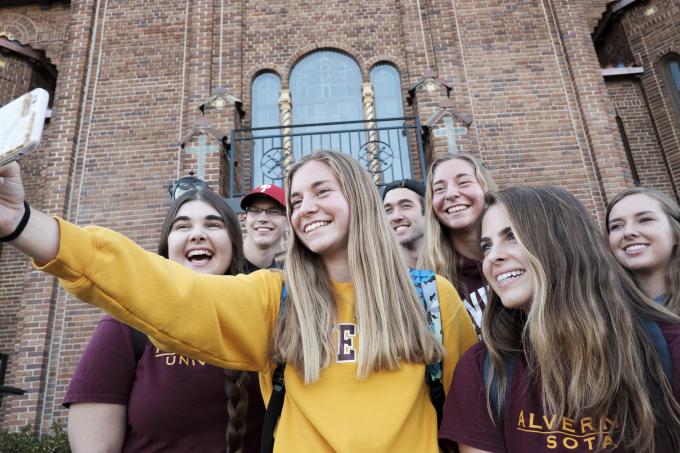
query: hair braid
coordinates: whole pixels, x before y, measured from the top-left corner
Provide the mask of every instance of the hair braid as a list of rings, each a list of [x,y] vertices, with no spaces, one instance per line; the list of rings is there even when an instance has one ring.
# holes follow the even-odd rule
[[[248,392],[247,387],[250,378],[248,372],[244,371],[224,369],[225,379],[225,390],[228,398],[227,411],[229,418],[226,433],[227,453],[242,453],[244,450],[244,440],[246,429],[246,420],[248,404]]]

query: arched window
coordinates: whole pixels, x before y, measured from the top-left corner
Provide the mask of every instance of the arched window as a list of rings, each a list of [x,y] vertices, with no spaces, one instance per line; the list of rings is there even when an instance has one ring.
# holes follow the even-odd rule
[[[680,57],[676,54],[672,54],[665,59],[665,69],[666,77],[673,104],[679,121],[680,121]]]
[[[400,118],[404,117],[402,93],[400,77],[396,68],[388,64],[379,64],[372,69],[370,75],[375,97],[375,110],[377,119]],[[403,126],[403,120],[378,122],[380,146],[385,146],[390,148],[394,157],[390,166],[383,171],[383,181],[389,181],[411,175],[411,168],[407,140],[402,129],[389,129],[393,127],[399,127]]]
[[[253,129],[252,133],[253,137],[266,137],[280,134],[279,100],[281,88],[280,78],[276,74],[268,72],[257,76],[252,84],[252,112],[251,121]],[[273,182],[281,186],[281,181],[267,177],[267,173],[275,176],[277,172],[272,166],[276,160],[270,162],[268,155],[278,156],[277,150],[281,148],[281,140],[278,136],[273,138],[263,138],[253,141],[251,160],[253,173],[253,182],[260,184]],[[265,127],[271,129],[256,130]]]
[[[293,68],[290,78],[292,105],[292,124],[305,124],[363,120],[363,113],[361,87],[362,80],[361,71],[353,59],[339,52],[325,50],[312,53],[303,59]],[[302,153],[306,154],[313,150],[326,149],[342,150],[346,152],[359,148],[353,142],[359,140],[359,136],[339,136],[328,135],[314,135],[293,139],[293,149],[296,160]],[[296,129],[296,132],[308,134],[318,132],[346,129],[346,125],[330,125]]]

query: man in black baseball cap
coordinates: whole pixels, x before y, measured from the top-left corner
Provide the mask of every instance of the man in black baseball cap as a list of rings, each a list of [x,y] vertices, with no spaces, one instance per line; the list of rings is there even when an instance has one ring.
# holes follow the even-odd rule
[[[384,208],[389,224],[402,247],[405,260],[409,268],[415,268],[423,243],[425,228],[425,199],[425,188],[423,183],[410,179],[402,179],[390,183],[384,188],[383,195]]]

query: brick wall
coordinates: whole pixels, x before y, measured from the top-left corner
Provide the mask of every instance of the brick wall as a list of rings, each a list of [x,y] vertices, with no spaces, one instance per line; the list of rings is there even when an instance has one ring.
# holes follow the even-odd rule
[[[668,168],[665,161],[650,113],[648,106],[642,93],[639,79],[628,77],[607,80],[607,87],[613,105],[622,120],[633,158],[635,168],[639,177],[639,184],[644,187],[650,187],[666,193],[670,196],[675,196],[675,192],[669,176]]]
[[[0,426],[16,426],[34,422],[39,405],[39,392],[46,356],[47,326],[52,289],[51,279],[30,272],[29,261],[9,247],[3,247],[0,251],[0,343],[0,350],[10,355],[6,384],[28,389],[29,395],[22,397],[5,397],[0,412]],[[61,6],[45,9],[38,6],[30,6],[19,8],[0,8],[0,32],[27,46],[44,51],[49,61],[59,67],[65,45],[66,30],[71,16],[71,9]],[[57,130],[54,126],[58,122],[55,117],[44,129],[42,146],[22,162],[22,172],[28,195],[28,200],[33,206],[48,210],[50,202],[44,196],[46,169],[60,166],[50,159],[47,143],[55,143]],[[29,85],[22,82],[14,85],[12,93],[6,92],[10,97],[16,97],[28,89]],[[29,74],[30,65],[19,63],[19,57],[3,54],[0,58],[14,61],[13,66],[23,64],[24,74]],[[0,83],[4,90],[11,85],[11,75],[7,74]]]
[[[3,54],[0,54],[0,105],[4,105],[29,90],[33,69],[31,64],[24,59],[12,54]]]
[[[643,64],[644,72],[641,77],[642,86],[649,102],[652,116],[659,133],[662,151],[666,156],[669,163],[671,176],[676,186],[680,183],[680,112],[675,112],[670,101],[669,86],[663,75],[663,57],[672,52],[680,54],[680,3],[672,0],[652,0],[647,2],[639,2],[626,11],[622,21],[633,54],[638,56]],[[652,14],[650,8],[656,11]]]
[[[59,71],[53,117],[40,150],[22,164],[32,204],[81,224],[103,224],[124,233],[148,249],[154,250],[167,202],[165,191],[168,183],[196,168],[196,158],[181,151],[176,144],[192,130],[197,109],[217,84],[244,101],[244,126],[250,123],[250,85],[259,72],[271,69],[281,76],[282,88],[287,88],[290,71],[299,60],[312,51],[325,48],[339,50],[354,58],[367,82],[372,65],[387,60],[400,70],[406,115],[418,115],[424,124],[438,109],[441,101],[447,99],[446,90],[417,90],[411,106],[406,100],[408,88],[418,82],[428,70],[453,87],[449,97],[456,111],[473,118],[469,129],[458,123],[458,149],[483,157],[501,185],[557,183],[573,191],[599,217],[607,198],[632,181],[614,119],[615,100],[611,102],[590,36],[601,2],[569,2],[565,0],[522,0],[510,3],[497,0],[395,0],[327,2],[300,2],[295,8],[285,1],[255,0],[248,2],[149,0],[142,7],[132,1],[74,0],[70,6],[0,8],[0,29],[10,29],[22,43],[44,49]],[[0,413],[0,425],[14,429],[29,422],[45,432],[53,420],[65,417],[60,402],[78,358],[101,313],[69,297],[46,276],[29,270],[27,261],[6,247],[0,251],[0,347],[11,352],[12,360],[7,383],[30,390],[25,397],[6,398]],[[635,132],[639,167],[649,166],[648,181],[663,187],[662,168],[649,152],[653,147],[648,137],[650,124],[636,103],[623,117]],[[242,121],[234,108],[205,113],[212,126],[226,132]],[[208,157],[206,176],[214,187],[226,180],[219,154]],[[609,92],[635,97],[635,87],[610,87]],[[446,140],[434,140],[432,153],[446,152]]]

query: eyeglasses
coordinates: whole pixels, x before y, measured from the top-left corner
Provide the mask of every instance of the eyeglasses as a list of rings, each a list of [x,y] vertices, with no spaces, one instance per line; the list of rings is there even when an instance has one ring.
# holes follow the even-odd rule
[[[255,216],[259,216],[264,212],[266,216],[271,217],[281,216],[285,214],[285,211],[279,208],[261,208],[254,206],[249,206],[245,208],[246,212]]]

